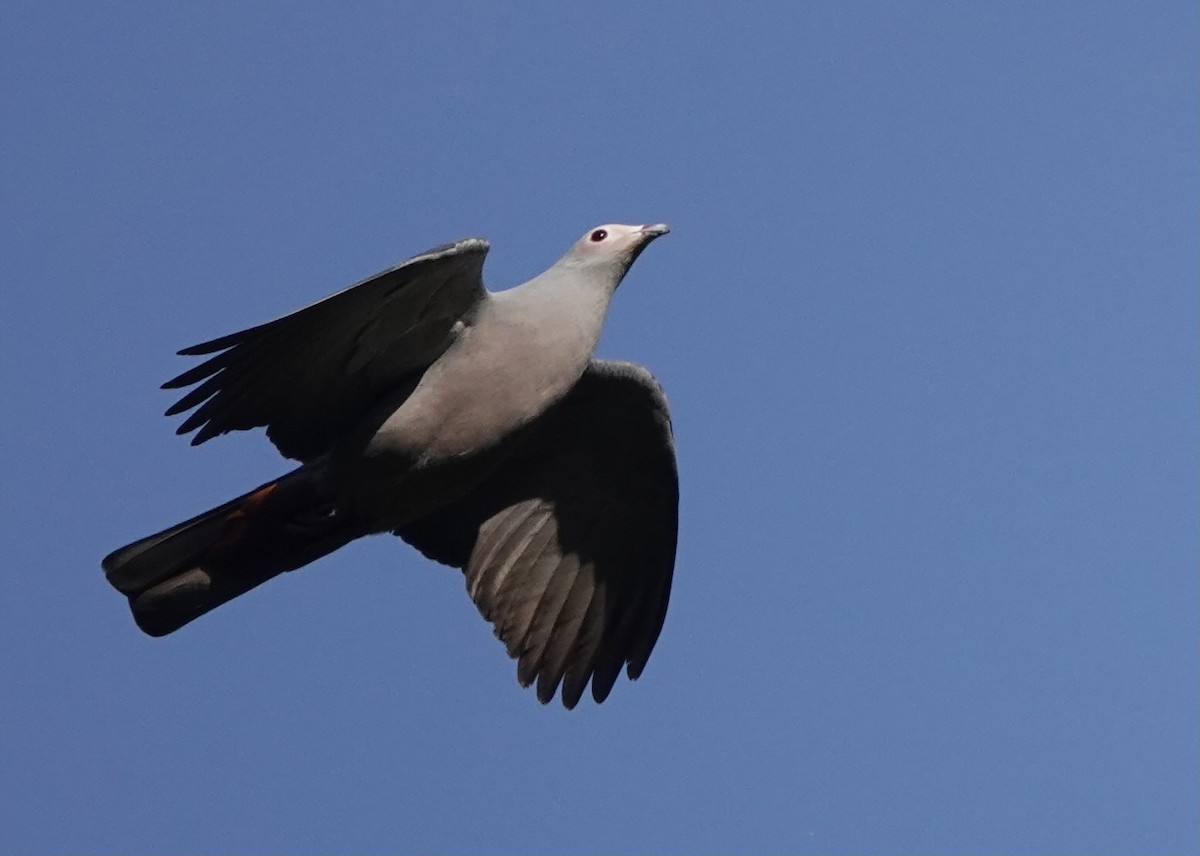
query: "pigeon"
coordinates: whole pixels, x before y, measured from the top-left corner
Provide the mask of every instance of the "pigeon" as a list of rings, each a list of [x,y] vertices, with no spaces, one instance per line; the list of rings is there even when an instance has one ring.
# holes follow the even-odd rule
[[[596,703],[606,700],[623,668],[631,681],[641,676],[664,624],[674,571],[678,524],[678,479],[671,422],[663,389],[639,364],[593,358],[612,296],[638,255],[669,227],[656,225],[602,225],[587,232],[549,269],[519,286],[495,293],[484,288],[480,271],[490,244],[476,237],[435,248],[287,316],[179,351],[208,358],[162,386],[188,390],[166,415],[189,413],[177,430],[195,445],[225,433],[262,427],[276,448],[299,467],[227,503],[114,551],[101,561],[107,579],[128,601],[138,628],[161,637],[286,571],[301,568],[363,536],[392,532],[431,560],[462,570],[469,595],[517,664],[517,680],[545,705],[558,693],[565,708],[575,708],[589,684]]]

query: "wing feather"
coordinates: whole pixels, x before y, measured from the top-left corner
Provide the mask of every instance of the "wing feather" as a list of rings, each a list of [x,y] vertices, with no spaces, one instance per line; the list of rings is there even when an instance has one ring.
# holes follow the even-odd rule
[[[452,344],[462,321],[468,321],[487,296],[480,277],[488,243],[474,237],[432,250],[282,318],[182,349],[180,355],[209,357],[163,384],[165,389],[180,389],[197,384],[166,411],[169,416],[193,410],[176,431],[182,435],[194,431],[193,445],[231,431],[266,427],[268,436],[285,456],[307,461],[320,456],[381,396],[423,371]]]
[[[537,697],[543,703],[548,703],[554,696],[563,677],[567,661],[579,635],[596,587],[596,580],[591,568],[580,567],[570,588],[570,592],[560,611],[545,647],[545,653],[538,672]],[[569,698],[563,697],[564,707],[572,707]]]
[[[660,634],[666,614],[674,567],[678,521],[678,482],[669,416],[662,390],[645,369],[625,363],[593,361],[575,389],[559,405],[534,424],[518,449],[469,495],[396,532],[431,558],[464,569],[468,593],[518,663],[518,679],[523,686],[536,682],[538,698],[545,703],[558,692],[565,707],[574,707],[589,684],[596,702],[608,696],[623,667],[631,679],[642,672]],[[536,518],[538,537],[513,537]]]
[[[605,614],[608,590],[602,578],[594,587],[582,628],[569,657],[564,672],[561,695],[564,706],[570,709],[576,706],[582,697],[594,670],[596,656],[605,631]]]
[[[581,573],[581,569],[577,557],[569,554],[563,557],[556,552],[543,562],[550,573],[535,613],[520,641],[518,652],[518,682],[523,686],[528,686],[538,676],[555,627]]]

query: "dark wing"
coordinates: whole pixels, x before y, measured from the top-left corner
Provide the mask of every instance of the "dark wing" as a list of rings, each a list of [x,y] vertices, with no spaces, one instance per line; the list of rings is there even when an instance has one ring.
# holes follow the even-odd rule
[[[660,633],[666,613],[675,559],[678,518],[678,482],[669,414],[661,388],[646,370],[633,364],[593,361],[572,393],[532,427],[516,453],[468,496],[396,532],[432,559],[464,569],[468,592],[518,665],[518,681],[526,687],[536,679],[538,700],[548,703],[561,683],[563,705],[575,707],[590,680],[594,699],[600,703],[608,696],[623,665],[632,680],[640,676]]]
[[[448,348],[457,332],[455,323],[470,316],[486,294],[480,275],[488,243],[475,237],[432,250],[275,321],[181,350],[180,355],[216,355],[163,385],[170,390],[198,384],[166,412],[171,416],[196,407],[176,432],[182,434],[198,429],[191,442],[196,445],[222,433],[262,426],[283,455],[306,461],[319,456],[377,399],[429,365]]]

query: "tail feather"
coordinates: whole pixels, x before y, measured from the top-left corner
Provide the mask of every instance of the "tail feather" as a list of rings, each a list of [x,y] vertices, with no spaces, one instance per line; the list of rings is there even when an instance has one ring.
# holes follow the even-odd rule
[[[124,594],[134,594],[189,568],[208,547],[218,541],[226,526],[226,518],[255,492],[251,492],[181,523],[132,543],[113,552],[103,559],[102,565],[109,583]]]
[[[169,634],[194,619],[286,571],[304,566],[367,532],[362,526],[337,511],[311,470],[301,468],[251,492],[179,524],[114,551],[101,562],[110,584],[128,597],[135,620],[141,629],[154,637]]]

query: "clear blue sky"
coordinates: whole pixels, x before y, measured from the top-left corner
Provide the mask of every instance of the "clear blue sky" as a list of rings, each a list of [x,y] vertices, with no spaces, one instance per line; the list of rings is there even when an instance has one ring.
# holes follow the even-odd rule
[[[1186,853],[1198,848],[1197,302],[1197,10],[1194,2],[958,3],[99,4],[8,2],[0,13],[0,245],[2,251],[0,509],[0,850],[15,852],[389,852]],[[465,594],[461,576],[387,537],[356,544],[158,641],[141,635],[98,567],[105,552],[281,473],[286,465],[259,433],[189,448],[159,414],[174,399],[156,386],[188,366],[173,350],[289,311],[430,246],[475,233],[493,241],[488,284],[506,288],[541,270],[594,223],[662,221],[675,229],[643,256],[617,295],[600,353],[646,363],[664,383],[673,406],[682,479],[682,524],[675,588],[664,634],[642,680],[571,713],[538,705]]]

